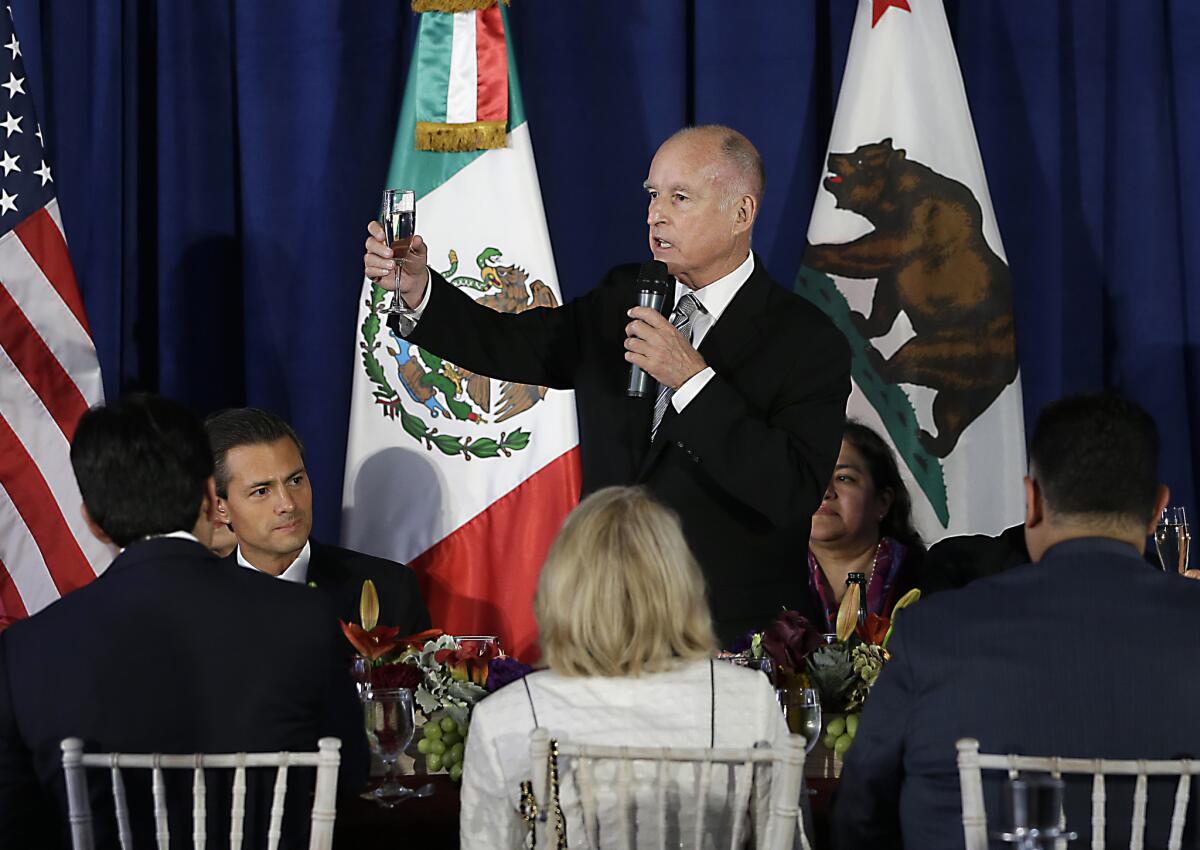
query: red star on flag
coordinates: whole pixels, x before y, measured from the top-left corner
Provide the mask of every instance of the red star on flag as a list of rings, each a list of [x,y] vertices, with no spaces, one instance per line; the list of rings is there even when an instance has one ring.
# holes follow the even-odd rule
[[[911,9],[907,0],[872,0],[873,4],[872,17],[872,29],[877,24],[885,12],[890,8],[894,7],[911,13]]]

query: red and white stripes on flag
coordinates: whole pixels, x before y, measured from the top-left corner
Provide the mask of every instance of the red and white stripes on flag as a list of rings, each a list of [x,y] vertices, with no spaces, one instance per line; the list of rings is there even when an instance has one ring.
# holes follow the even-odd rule
[[[37,611],[68,592],[89,582],[109,564],[113,552],[90,535],[80,513],[81,500],[69,459],[69,444],[80,416],[90,406],[104,400],[99,365],[64,238],[56,200],[52,200],[0,237],[0,628]]]

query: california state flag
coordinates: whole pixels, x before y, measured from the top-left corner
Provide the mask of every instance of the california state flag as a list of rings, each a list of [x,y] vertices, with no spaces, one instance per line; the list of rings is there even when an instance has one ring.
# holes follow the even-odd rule
[[[848,412],[889,436],[909,477],[917,522],[928,543],[952,533],[995,533],[1022,520],[1022,479],[1025,463],[1021,393],[1012,314],[1012,286],[960,72],[941,0],[860,0],[830,142],[825,175],[817,197],[796,290],[826,310],[846,334],[853,352],[853,388]]]
[[[496,634],[509,653],[528,654],[537,639],[531,604],[541,563],[566,514],[577,502],[580,484],[574,393],[493,380],[465,371],[391,333],[383,320],[392,296],[366,281],[362,290],[343,501],[342,542],[352,548],[404,562],[416,568],[435,625],[453,634]],[[467,12],[424,11],[438,4],[424,0],[413,9],[423,11],[416,51],[409,74],[387,187],[416,190],[417,230],[429,246],[430,265],[457,286],[497,310],[516,313],[535,306],[557,306],[561,299],[530,139],[502,11],[493,0]]]

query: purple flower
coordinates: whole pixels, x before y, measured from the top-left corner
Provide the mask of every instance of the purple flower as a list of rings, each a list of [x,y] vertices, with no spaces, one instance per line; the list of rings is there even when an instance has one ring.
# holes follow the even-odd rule
[[[785,611],[774,621],[764,634],[762,642],[764,648],[776,664],[791,673],[803,671],[805,660],[821,643],[822,639],[821,633],[807,618],[795,611]]]
[[[522,678],[534,669],[530,666],[510,657],[496,657],[489,662],[486,688],[488,692],[493,692],[504,686]]]

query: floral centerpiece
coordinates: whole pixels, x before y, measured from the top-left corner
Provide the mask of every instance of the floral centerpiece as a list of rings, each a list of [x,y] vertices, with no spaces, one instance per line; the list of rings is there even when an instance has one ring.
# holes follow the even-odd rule
[[[448,771],[454,780],[460,777],[471,712],[475,704],[489,693],[529,672],[533,668],[503,655],[496,641],[489,638],[459,638],[435,629],[400,638],[398,628],[378,625],[379,600],[374,585],[369,579],[363,585],[360,606],[361,625],[341,621],[343,632],[357,653],[351,670],[363,693],[382,688],[407,688],[412,690],[417,727],[416,748],[428,772]]]
[[[891,619],[870,613],[862,623],[858,623],[859,587],[852,584],[841,601],[834,635],[825,635],[805,617],[795,611],[783,611],[765,632],[750,636],[749,651],[752,656],[771,658],[776,686],[782,691],[785,710],[792,701],[792,695],[802,688],[815,688],[821,701],[824,730],[822,744],[839,757],[850,748],[857,730],[859,713],[884,665],[890,658],[887,647],[897,613],[918,599],[920,592],[915,589],[904,595],[894,606]],[[794,727],[793,713],[789,711],[789,725]]]

